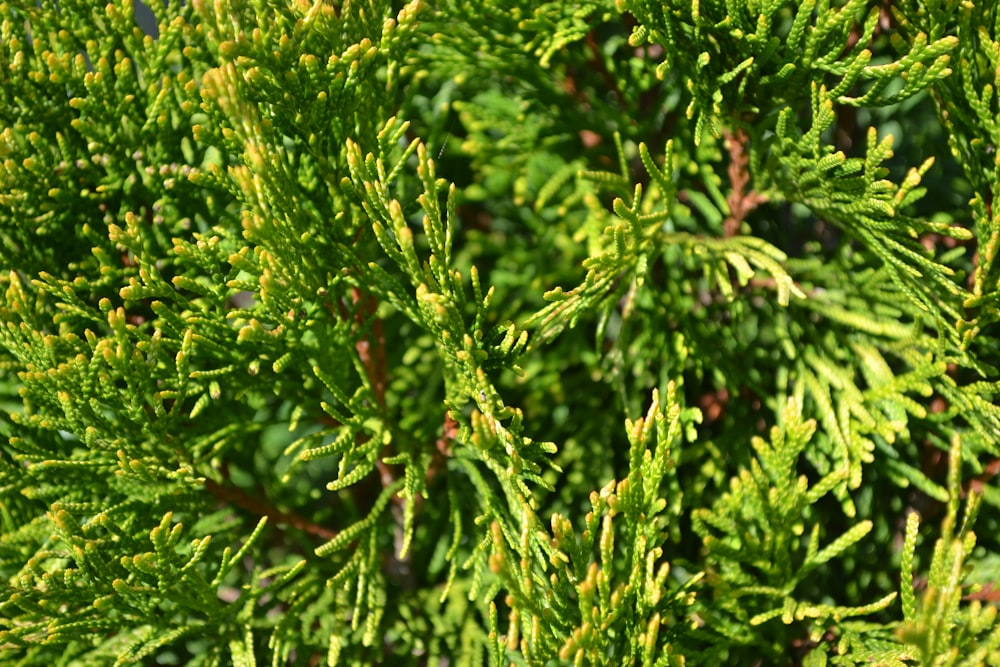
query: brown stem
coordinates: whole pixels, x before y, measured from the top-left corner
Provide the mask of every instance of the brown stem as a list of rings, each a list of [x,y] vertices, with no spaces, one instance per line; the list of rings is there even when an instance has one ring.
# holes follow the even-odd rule
[[[355,286],[352,290],[352,297],[358,306],[355,313],[355,321],[360,329],[371,322],[371,331],[360,338],[356,344],[356,350],[365,369],[377,403],[384,415],[387,407],[385,395],[388,375],[383,324],[381,320],[375,316],[378,304],[374,296],[364,293]],[[391,448],[387,444],[376,461],[383,489],[391,486],[399,476],[399,471],[384,463],[382,459],[392,455]]]
[[[355,303],[359,306],[355,313],[354,319],[359,328],[364,327],[368,322],[372,323],[371,335],[362,336],[356,344],[356,349],[372,385],[376,400],[382,410],[386,408],[385,394],[387,383],[387,368],[384,333],[381,319],[374,317],[378,304],[376,298],[372,295],[364,293],[355,286],[352,290],[352,297]]]
[[[739,231],[740,226],[746,216],[766,200],[764,196],[747,188],[750,183],[749,158],[747,147],[749,139],[746,129],[738,128],[734,131],[727,129],[722,132],[729,152],[730,159],[727,171],[731,187],[730,194],[726,197],[730,213],[723,223],[723,235],[727,238],[736,235]]]
[[[442,430],[442,434],[435,443],[435,449],[432,453],[432,458],[426,473],[426,483],[428,484],[439,474],[444,470],[446,463],[446,459],[452,456],[452,444],[457,436],[458,430],[458,424],[450,415],[446,413]]]
[[[252,496],[238,487],[231,485],[222,485],[209,478],[205,480],[205,488],[222,503],[230,503],[246,510],[256,516],[266,516],[271,521],[279,525],[283,524],[326,540],[330,540],[337,536],[337,532],[310,521],[293,512],[285,512],[269,504],[262,496],[258,497]]]
[[[963,600],[975,600],[991,602],[1000,602],[1000,590],[995,582],[987,583],[980,591],[975,591],[963,596]]]
[[[356,344],[356,349],[374,393],[374,397],[383,415],[387,415],[386,391],[388,382],[388,370],[383,322],[376,315],[378,303],[374,296],[354,287],[351,295],[357,307],[355,314],[355,323],[361,331],[370,323],[370,331],[363,334]],[[404,499],[397,493],[392,499],[391,511],[395,525],[395,549],[383,565],[387,572],[403,582],[407,588],[414,588],[418,584],[412,567],[410,554],[400,557],[404,539]],[[393,485],[403,472],[400,466],[385,463],[384,459],[393,456],[391,442],[384,446],[375,462],[382,488],[386,489]]]

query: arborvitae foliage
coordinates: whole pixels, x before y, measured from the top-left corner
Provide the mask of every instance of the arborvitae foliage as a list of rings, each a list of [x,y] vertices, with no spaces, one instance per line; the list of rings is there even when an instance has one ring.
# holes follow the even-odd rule
[[[126,0],[0,1],[0,324],[0,661],[5,665],[826,665],[999,665],[1000,407],[1000,215],[993,206],[1000,183],[1000,9],[970,0],[605,0],[558,2],[435,0],[156,0],[147,8]]]

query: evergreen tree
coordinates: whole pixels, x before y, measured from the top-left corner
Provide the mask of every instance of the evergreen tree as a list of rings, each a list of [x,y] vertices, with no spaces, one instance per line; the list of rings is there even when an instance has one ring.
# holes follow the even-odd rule
[[[147,7],[125,0],[0,1],[0,660],[6,665],[951,665],[999,664],[1000,407],[1000,217],[992,203],[1000,184],[1000,7],[970,0],[411,0],[157,0]],[[152,11],[156,29],[141,29],[135,14]]]

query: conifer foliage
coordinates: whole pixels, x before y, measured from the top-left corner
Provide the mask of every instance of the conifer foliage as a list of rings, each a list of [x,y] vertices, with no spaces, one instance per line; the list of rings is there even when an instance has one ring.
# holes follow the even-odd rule
[[[966,665],[999,664],[1000,473],[1000,216],[993,203],[1000,186],[1000,8],[971,0],[590,0],[579,2],[432,0],[109,0],[7,0],[0,2],[0,655],[3,665]]]

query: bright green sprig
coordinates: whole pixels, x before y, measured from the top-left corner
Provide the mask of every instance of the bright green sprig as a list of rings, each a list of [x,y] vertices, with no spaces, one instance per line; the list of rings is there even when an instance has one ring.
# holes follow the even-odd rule
[[[514,610],[508,625],[506,651],[511,656],[520,655],[531,662],[557,659],[574,664],[617,664],[620,656],[638,664],[684,664],[672,645],[666,628],[686,624],[687,608],[694,602],[694,588],[701,575],[678,578],[664,557],[668,536],[681,508],[681,490],[677,484],[675,447],[679,442],[686,424],[700,420],[697,409],[684,409],[677,403],[676,387],[670,383],[663,398],[655,390],[647,416],[626,424],[630,445],[629,473],[626,477],[591,493],[590,508],[583,526],[575,530],[570,519],[554,513],[547,531],[536,515],[526,515],[519,540],[505,539],[498,524],[494,524],[490,563],[509,593]],[[638,633],[627,633],[629,626],[642,628]]]
[[[772,427],[770,443],[754,436],[753,445],[757,456],[751,462],[751,467],[732,480],[729,490],[709,509],[696,510],[693,515],[695,531],[701,536],[709,554],[710,576],[718,576],[732,604],[727,612],[754,625],[760,625],[779,617],[786,625],[807,619],[820,629],[826,620],[871,614],[887,607],[896,595],[891,593],[877,602],[856,607],[804,602],[795,598],[794,591],[806,581],[812,571],[845,553],[871,532],[874,524],[864,519],[821,547],[823,527],[811,517],[811,507],[843,481],[849,471],[842,467],[831,471],[814,483],[796,472],[797,463],[818,426],[813,420],[803,420],[801,404],[790,398],[783,413],[781,426]],[[756,640],[744,635],[733,636],[734,640],[751,642],[769,651],[765,631]],[[726,632],[726,625],[721,623],[719,631]]]

